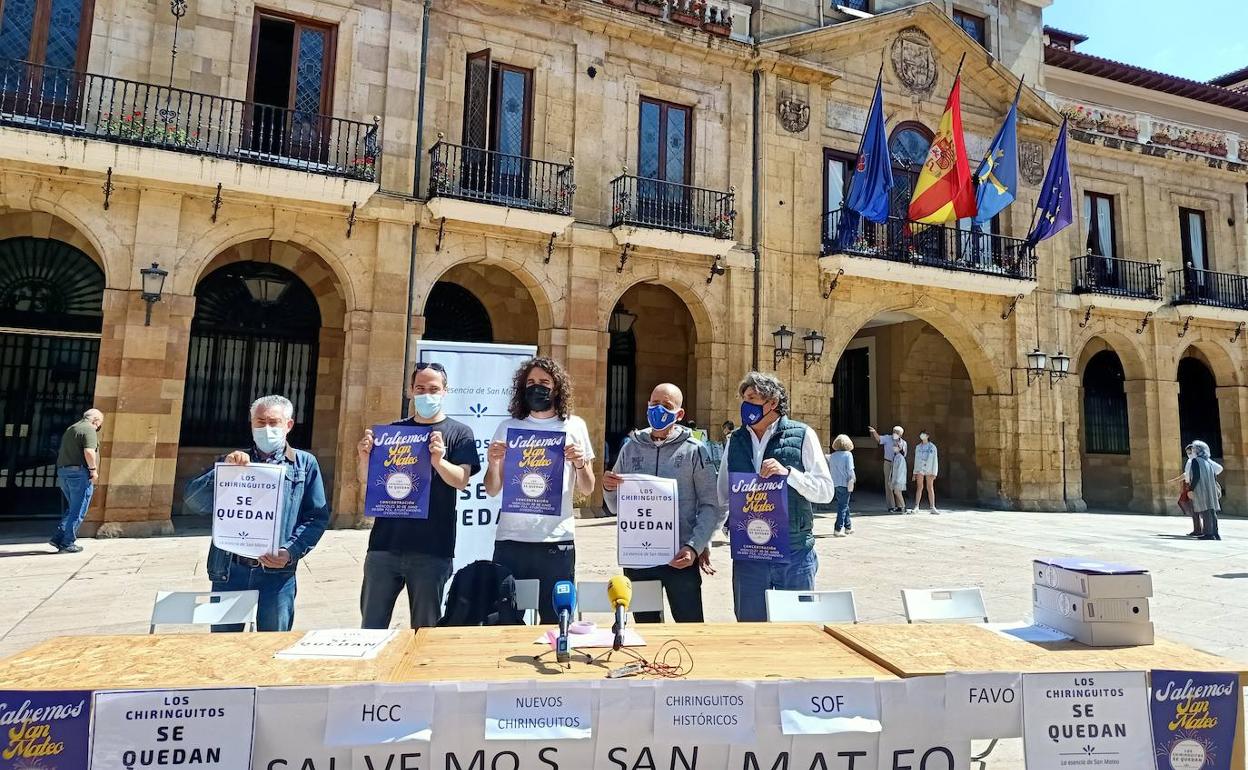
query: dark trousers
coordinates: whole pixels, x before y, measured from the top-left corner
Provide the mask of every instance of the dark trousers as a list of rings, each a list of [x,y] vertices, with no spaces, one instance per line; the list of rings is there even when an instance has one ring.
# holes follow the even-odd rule
[[[702,577],[697,562],[684,570],[665,565],[648,568],[626,568],[623,573],[632,581],[661,581],[675,622],[703,622],[704,618],[701,591]],[[661,621],[661,614],[656,612],[637,612],[633,614],[638,623],[657,623]]]
[[[1199,513],[1202,519],[1204,536],[1212,536],[1220,539],[1218,523],[1218,515],[1217,511],[1211,509]]]
[[[552,593],[554,584],[561,580],[575,581],[575,546],[573,542],[551,543],[533,543],[504,540],[496,542],[493,557],[493,561],[506,567],[516,580],[540,579],[539,598],[539,616],[541,624],[548,625],[558,622],[558,617],[553,608]]]
[[[452,573],[452,558],[418,553],[397,554],[386,551],[369,551],[366,556],[360,602],[363,629],[384,629],[389,627],[395,603],[401,591],[407,590],[411,625],[412,629],[436,626],[442,614],[444,588]]]

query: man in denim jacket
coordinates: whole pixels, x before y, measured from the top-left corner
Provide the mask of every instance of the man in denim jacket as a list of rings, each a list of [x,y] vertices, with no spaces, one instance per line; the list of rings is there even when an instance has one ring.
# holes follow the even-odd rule
[[[284,466],[281,520],[281,545],[277,552],[254,559],[233,554],[210,545],[206,569],[214,591],[258,590],[259,594],[257,625],[258,631],[289,631],[293,625],[297,562],[316,546],[330,521],[330,507],[325,495],[319,464],[313,454],[290,447],[285,438],[294,425],[292,403],[282,396],[272,395],[257,399],[250,408],[253,448],[229,453],[220,461],[231,464],[267,463]],[[183,506],[188,513],[212,514],[216,470],[211,469],[188,483]],[[243,631],[243,624],[213,625],[213,632]]]

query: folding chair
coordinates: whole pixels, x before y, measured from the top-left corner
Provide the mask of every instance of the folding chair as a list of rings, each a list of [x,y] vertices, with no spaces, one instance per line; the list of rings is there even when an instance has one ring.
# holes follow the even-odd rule
[[[540,589],[540,579],[525,579],[523,580],[515,580],[515,588],[517,608],[524,613],[526,625],[536,625],[538,616]]]
[[[599,613],[614,613],[614,608],[608,599],[608,582],[588,581],[577,583],[577,612],[578,620],[583,618],[583,614],[588,612]],[[660,614],[660,621],[662,623],[664,610],[662,583],[658,581],[638,581],[632,583],[632,599],[628,609],[631,613],[642,612],[656,612]]]
[[[795,591],[768,589],[765,593],[767,619],[771,622],[809,622],[858,623],[853,590],[814,591]]]
[[[257,590],[219,592],[205,591],[159,591],[156,596],[150,620],[149,633],[155,634],[157,625],[200,625],[245,624],[250,631],[255,631],[259,594]]]

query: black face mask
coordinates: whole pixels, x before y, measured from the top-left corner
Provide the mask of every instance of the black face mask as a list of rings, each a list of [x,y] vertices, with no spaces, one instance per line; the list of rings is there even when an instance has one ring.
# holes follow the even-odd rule
[[[530,411],[535,412],[542,412],[550,410],[552,407],[551,389],[543,385],[533,384],[526,387],[524,393],[525,402]]]

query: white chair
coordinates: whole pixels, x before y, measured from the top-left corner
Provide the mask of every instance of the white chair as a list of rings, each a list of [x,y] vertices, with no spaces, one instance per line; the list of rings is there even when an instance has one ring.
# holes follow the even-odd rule
[[[608,599],[608,582],[589,581],[577,583],[577,612],[578,620],[583,618],[585,612],[599,613],[614,613],[614,608]],[[660,614],[660,622],[662,622],[664,610],[662,583],[658,581],[638,581],[632,583],[632,597],[629,607],[629,612],[656,612]]]
[[[200,625],[243,624],[251,631],[255,631],[259,593],[255,590],[218,592],[206,591],[159,591],[156,596],[150,620],[149,633],[155,634],[156,625]]]
[[[526,625],[536,625],[539,607],[540,587],[541,581],[537,579],[525,579],[523,580],[515,580],[515,588],[517,608],[524,613]]]
[[[941,621],[987,623],[988,618],[980,588],[957,588],[955,589],[905,589],[901,591],[906,618],[908,623]]]
[[[858,622],[854,597],[852,590],[817,591],[796,591],[769,589],[765,592],[767,619],[771,622],[811,622],[854,623]]]

